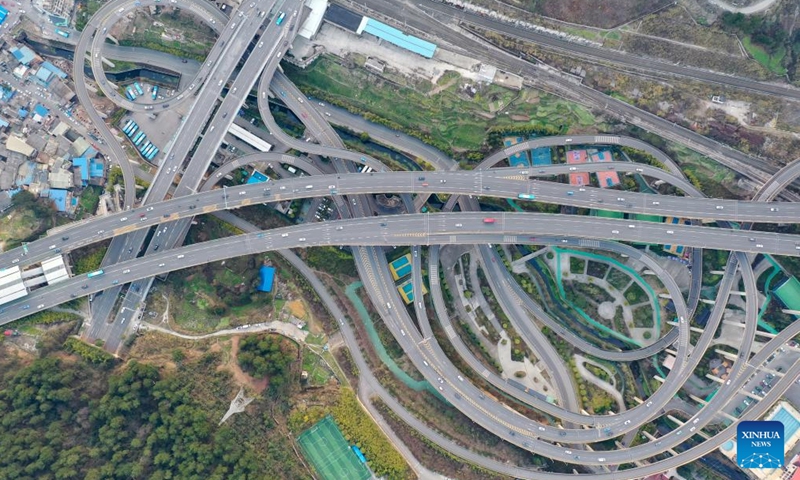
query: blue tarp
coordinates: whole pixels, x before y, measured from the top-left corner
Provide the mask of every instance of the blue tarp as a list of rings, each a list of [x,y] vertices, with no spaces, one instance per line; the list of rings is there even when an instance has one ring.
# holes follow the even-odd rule
[[[50,189],[48,196],[54,203],[58,211],[65,212],[66,208],[67,190],[57,189]]]
[[[266,292],[271,292],[273,287],[275,271],[276,268],[262,265],[259,272],[260,278],[260,283],[256,290]]]

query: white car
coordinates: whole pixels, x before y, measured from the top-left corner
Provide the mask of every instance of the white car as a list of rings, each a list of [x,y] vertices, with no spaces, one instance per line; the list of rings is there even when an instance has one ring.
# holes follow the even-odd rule
[[[165,265],[165,263],[161,263],[157,266],[162,267],[166,266]]]

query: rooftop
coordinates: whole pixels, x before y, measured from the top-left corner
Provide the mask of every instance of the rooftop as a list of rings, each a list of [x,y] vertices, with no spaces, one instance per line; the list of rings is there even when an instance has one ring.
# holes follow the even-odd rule
[[[357,31],[358,34],[365,32],[375,36],[395,45],[418,54],[427,58],[432,58],[437,47],[435,44],[405,33],[395,28],[368,17],[364,17]]]

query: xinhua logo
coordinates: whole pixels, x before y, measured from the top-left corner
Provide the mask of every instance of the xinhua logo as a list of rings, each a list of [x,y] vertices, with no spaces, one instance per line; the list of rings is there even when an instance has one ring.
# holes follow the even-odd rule
[[[784,463],[784,425],[778,421],[743,421],[737,425],[737,459],[739,468],[749,468],[747,469],[764,468],[772,469],[782,467]]]

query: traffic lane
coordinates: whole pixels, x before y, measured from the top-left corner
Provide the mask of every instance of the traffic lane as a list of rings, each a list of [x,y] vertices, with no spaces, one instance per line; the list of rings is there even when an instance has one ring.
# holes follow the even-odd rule
[[[108,277],[100,277],[100,282],[104,281],[103,280],[103,279],[107,282],[111,279]],[[203,249],[207,249],[207,247],[203,246]],[[153,267],[151,266],[147,269],[149,270]],[[148,275],[152,273],[149,271],[147,273]],[[156,260],[152,260],[150,261],[154,261]],[[285,238],[284,236],[283,238]],[[209,253],[211,253],[210,251]],[[118,266],[117,268],[119,268]],[[366,235],[366,232],[365,233]]]
[[[162,222],[163,215],[192,216],[200,212],[190,210],[190,205],[200,208],[225,208],[224,202],[210,202],[213,191],[191,196],[195,203],[186,200],[174,199],[167,202],[159,202],[157,211],[153,211],[151,215],[140,210],[134,210],[113,215],[73,228],[61,230],[58,234],[62,238],[47,238],[28,244],[29,254],[23,257],[19,248],[0,255],[0,260],[12,266],[15,259],[23,265],[42,260],[50,255],[50,250],[90,240],[96,241]],[[264,203],[289,199],[331,195],[331,190],[336,190],[339,195],[366,194],[392,190],[413,192],[417,190],[414,179],[414,173],[399,172],[382,179],[377,173],[370,184],[364,185],[360,177],[350,176],[328,176],[322,183],[308,184],[312,180],[307,178],[296,178],[278,181],[271,186],[260,184],[229,187],[228,204],[233,207],[254,203]],[[724,231],[728,234],[747,238],[750,245],[742,251],[757,252],[766,252],[774,246],[770,241],[778,235],[766,232]],[[467,178],[460,184],[455,181],[440,186],[437,191],[446,190],[452,193],[475,194],[479,191],[488,195],[499,195],[512,196],[515,190],[495,191],[477,190],[471,180]],[[661,228],[661,238],[656,237],[661,243],[673,243],[672,237],[682,226],[663,224],[651,224],[650,228]],[[615,225],[605,232],[609,238],[624,238],[627,234],[620,227],[630,230],[630,225],[637,222],[626,223],[618,220],[610,221],[605,225]],[[630,207],[618,207],[622,211],[643,212],[647,210]],[[393,178],[411,175],[405,186]],[[87,224],[98,228],[96,237],[91,236]],[[790,204],[782,204],[781,211],[798,209]],[[574,196],[567,195],[562,201],[567,204],[574,201]],[[762,221],[777,213],[764,211]],[[684,202],[701,201],[677,196]],[[795,244],[792,249],[800,252],[800,244]],[[114,227],[116,220],[124,224]],[[77,237],[66,243],[74,233]],[[701,246],[696,241],[692,246]]]
[[[492,290],[511,323],[534,354],[544,365],[548,374],[554,381],[555,395],[568,410],[579,411],[579,408],[571,375],[567,370],[564,361],[540,330],[535,327],[523,309],[521,298],[511,298],[511,286],[507,279],[500,270],[507,270],[496,252],[485,245],[479,245],[478,250],[484,270],[488,273],[486,277]]]
[[[117,105],[130,111],[147,111],[156,108],[163,109],[164,105],[172,104],[173,107],[184,100],[183,92],[173,97],[145,105],[132,102],[118,95],[116,91],[108,88],[108,82],[102,66],[102,51],[108,29],[137,8],[158,5],[160,0],[124,0],[116,2],[112,2],[113,8],[100,9],[90,20],[84,31],[92,27],[96,33],[91,45],[91,67],[99,88]],[[216,31],[221,40],[229,40],[236,32],[227,32],[224,22],[225,18],[218,9],[205,9],[202,5],[191,2],[185,7],[204,21],[206,25]],[[216,42],[208,56],[212,60],[218,58],[223,48],[220,42]],[[194,77],[192,84],[199,83],[202,76],[207,68],[205,62]],[[216,16],[222,16],[222,21],[208,22]],[[76,48],[76,55],[86,51],[86,46],[80,49]],[[78,47],[83,45],[79,40]]]

